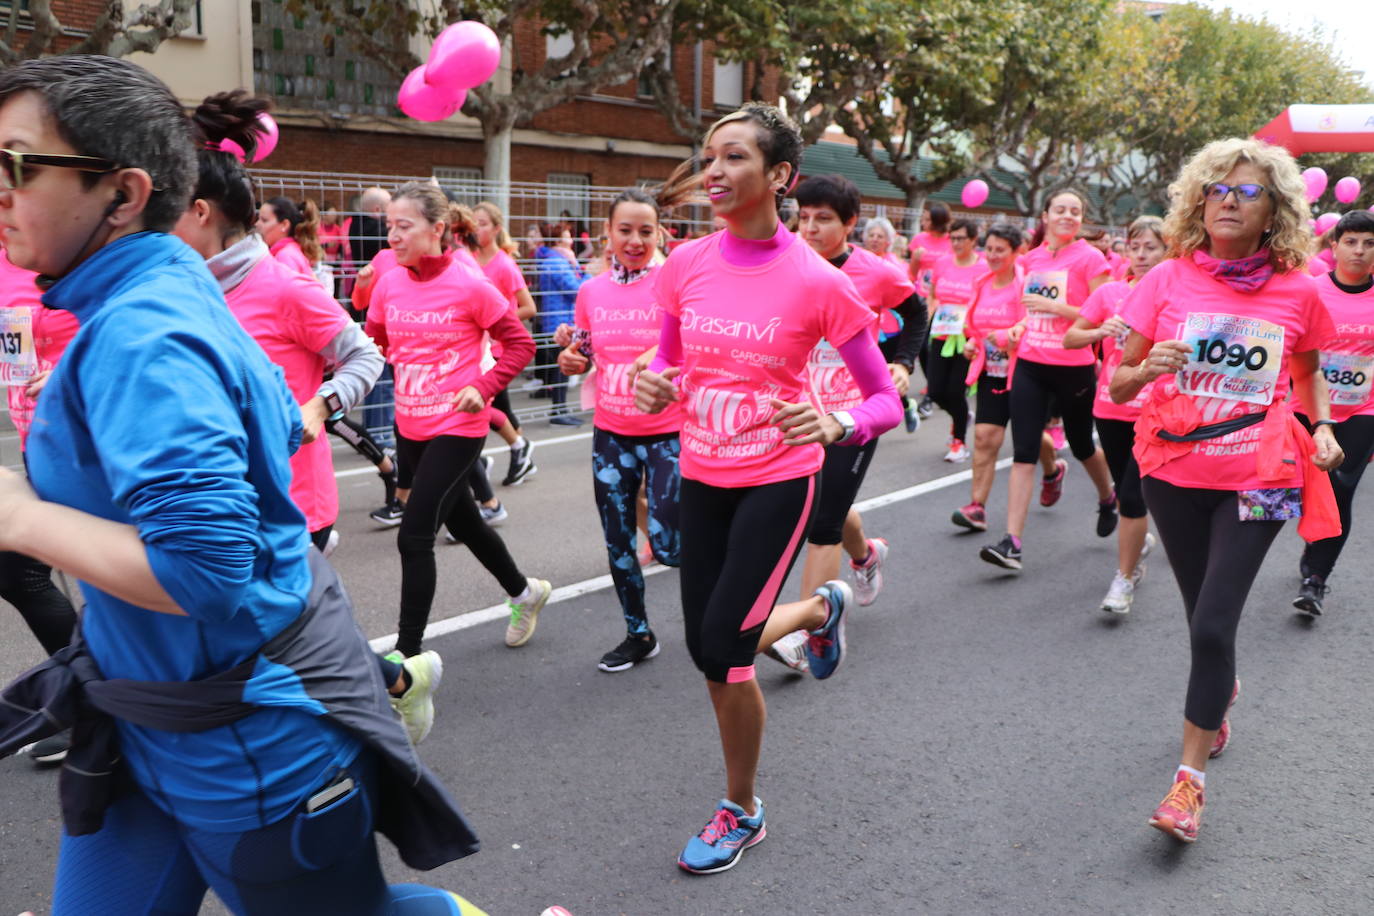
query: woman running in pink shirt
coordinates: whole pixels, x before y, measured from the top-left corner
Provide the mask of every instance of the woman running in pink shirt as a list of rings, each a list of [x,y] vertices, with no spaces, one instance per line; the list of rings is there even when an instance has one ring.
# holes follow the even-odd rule
[[[498,581],[509,597],[510,617],[505,644],[514,647],[527,643],[552,589],[547,581],[524,577],[501,539],[482,519],[476,503],[468,497],[464,479],[479,457],[488,428],[485,407],[533,357],[534,343],[503,297],[477,268],[450,254],[453,235],[468,236],[475,230],[470,210],[448,201],[433,185],[411,182],[398,189],[387,209],[388,240],[398,266],[375,281],[366,323],[367,332],[380,344],[395,372],[397,447],[400,462],[413,480],[397,534],[402,563],[402,588],[397,650],[405,657],[419,654],[436,587],[435,536],[444,522]],[[481,371],[482,339],[488,333],[504,347],[500,360],[486,373]]]
[[[966,381],[970,362],[964,357],[965,319],[972,302],[975,285],[988,271],[987,263],[977,249],[978,227],[972,219],[958,218],[951,223],[948,238],[952,253],[937,260],[932,270],[929,285],[929,354],[926,364],[929,397],[951,416],[951,428],[943,461],[960,463],[970,459],[966,444],[969,416]]]
[[[1068,350],[1100,345],[1102,357],[1093,409],[1096,430],[1114,483],[1120,517],[1118,532],[1118,568],[1100,607],[1108,613],[1128,614],[1135,590],[1145,575],[1145,558],[1153,546],[1137,463],[1132,454],[1135,424],[1148,389],[1144,390],[1127,404],[1115,404],[1110,398],[1109,383],[1122,357],[1121,347],[1129,330],[1120,316],[1121,306],[1132,287],[1165,257],[1166,247],[1161,219],[1144,215],[1133,222],[1128,232],[1130,270],[1125,280],[1108,282],[1092,292],[1071,329],[1065,333],[1064,345]]]
[[[689,841],[678,861],[690,873],[714,873],[733,867],[743,850],[765,838],[764,806],[754,793],[766,709],[752,663],[757,652],[788,632],[807,628],[810,669],[816,679],[831,676],[844,656],[844,615],[853,597],[847,583],[829,581],[810,599],[774,608],[774,603],[806,534],[816,503],[817,476],[826,444],[863,444],[900,421],[900,407],[888,369],[870,331],[875,316],[851,282],[781,224],[777,207],[797,175],[802,143],[799,132],[776,108],[754,102],[717,122],[703,138],[702,177],[714,211],[727,228],[677,248],[658,272],[656,287],[665,316],[656,360],[636,378],[637,404],[651,414],[682,401],[681,583],[687,647],[706,679],[716,714],[726,766],[727,792],[707,825]],[[808,396],[808,356],[822,338],[833,342],[865,397],[853,411],[822,415]]]

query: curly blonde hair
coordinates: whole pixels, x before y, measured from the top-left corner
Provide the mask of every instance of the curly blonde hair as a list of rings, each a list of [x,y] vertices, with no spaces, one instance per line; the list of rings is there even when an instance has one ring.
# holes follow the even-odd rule
[[[1168,257],[1190,257],[1195,250],[1205,249],[1208,239],[1203,220],[1205,186],[1224,179],[1238,163],[1249,163],[1264,171],[1274,207],[1272,228],[1262,242],[1269,250],[1270,262],[1278,273],[1302,269],[1308,258],[1312,242],[1304,185],[1294,158],[1282,148],[1249,138],[1232,138],[1208,143],[1186,163],[1169,189],[1171,206],[1164,224],[1164,234],[1169,246]]]

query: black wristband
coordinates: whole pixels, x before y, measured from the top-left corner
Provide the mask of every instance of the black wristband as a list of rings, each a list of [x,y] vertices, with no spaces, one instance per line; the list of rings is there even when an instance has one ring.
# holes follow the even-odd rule
[[[1329,426],[1334,427],[1339,423],[1333,419],[1319,419],[1311,422],[1314,429],[1321,426]]]

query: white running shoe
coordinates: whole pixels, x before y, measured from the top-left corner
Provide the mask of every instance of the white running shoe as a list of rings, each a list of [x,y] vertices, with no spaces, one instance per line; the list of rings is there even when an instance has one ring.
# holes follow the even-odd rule
[[[806,656],[805,649],[807,636],[805,630],[798,630],[783,636],[776,641],[763,652],[766,656],[778,662],[799,673],[807,673],[809,669],[809,663]]]
[[[963,441],[952,438],[949,441],[949,445],[947,453],[943,457],[943,461],[954,463],[961,463],[970,460],[970,454]]]
[[[403,660],[402,665],[410,675],[412,683],[403,695],[390,697],[393,708],[399,715],[413,744],[417,745],[425,739],[432,729],[435,715],[433,697],[443,675],[443,660],[437,652],[429,650]]]
[[[1147,531],[1144,542],[1138,557],[1138,561],[1144,561],[1148,556],[1157,542],[1155,535]]]
[[[322,555],[327,558],[335,551],[340,541],[340,536],[337,529],[331,529],[324,547],[322,551]]]
[[[1117,571],[1106,595],[1101,602],[1101,609],[1110,613],[1124,615],[1129,613],[1133,599],[1134,585],[1134,578],[1129,579],[1121,572]]]
[[[513,598],[506,601],[510,612],[509,624],[505,636],[505,642],[508,647],[519,647],[524,645],[530,640],[536,627],[538,616],[551,594],[552,588],[551,583],[546,580],[528,578],[526,584],[531,597],[523,603],[518,603]]]
[[[883,586],[882,568],[889,550],[887,542],[881,538],[869,538],[867,543],[870,552],[865,563],[859,565],[850,559],[850,566],[853,576],[853,591],[859,606],[869,606],[875,601]]]

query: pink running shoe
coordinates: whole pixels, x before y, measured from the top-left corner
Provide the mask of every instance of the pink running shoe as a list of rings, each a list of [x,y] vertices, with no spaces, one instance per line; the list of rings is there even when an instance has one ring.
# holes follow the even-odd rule
[[[1149,820],[1149,825],[1166,833],[1185,843],[1191,843],[1196,840],[1200,825],[1201,814],[1204,807],[1204,787],[1183,770],[1179,770],[1172,788]]]
[[[971,503],[965,506],[955,510],[950,519],[955,525],[969,530],[982,532],[987,530],[985,507],[981,504]]]
[[[1229,721],[1229,713],[1238,698],[1240,691],[1240,682],[1238,677],[1234,685],[1232,695],[1227,707],[1227,711],[1209,754],[1209,758],[1217,758],[1223,753],[1229,743],[1231,735],[1231,729]]]
[[[1045,507],[1051,507],[1059,501],[1063,492],[1063,486],[1068,467],[1067,461],[1058,458],[1055,463],[1056,471],[1054,475],[1042,478],[1042,488],[1040,498],[1040,504]]]

